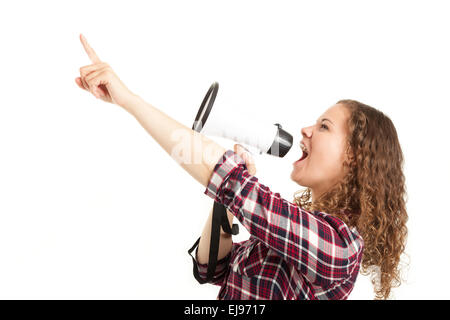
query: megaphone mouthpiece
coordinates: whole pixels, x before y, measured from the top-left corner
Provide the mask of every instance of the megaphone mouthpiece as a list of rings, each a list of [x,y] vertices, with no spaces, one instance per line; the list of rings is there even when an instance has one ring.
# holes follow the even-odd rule
[[[283,129],[281,125],[277,123],[275,124],[278,128],[278,130],[273,142],[273,143],[270,148],[267,152],[269,154],[281,157],[283,157],[288,153],[291,148],[293,144],[293,136]]]
[[[252,121],[238,121],[235,119],[230,119],[230,115],[226,114],[225,110],[220,110],[220,107],[216,107],[212,110],[218,91],[218,83],[214,82],[209,89],[200,107],[193,124],[192,129],[205,134],[226,138],[239,143],[243,143],[256,148],[261,153],[265,153],[280,157],[284,157],[292,147],[293,138],[292,135],[285,131],[279,123],[272,124],[256,119],[252,119]]]

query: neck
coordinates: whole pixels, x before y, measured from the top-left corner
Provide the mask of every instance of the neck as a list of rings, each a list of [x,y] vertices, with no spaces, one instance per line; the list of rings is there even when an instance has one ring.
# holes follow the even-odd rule
[[[316,189],[311,189],[311,202],[313,203],[321,196],[323,192],[321,192]]]

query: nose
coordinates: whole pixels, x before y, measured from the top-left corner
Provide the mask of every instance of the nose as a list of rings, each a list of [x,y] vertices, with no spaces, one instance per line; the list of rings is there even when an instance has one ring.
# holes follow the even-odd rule
[[[307,138],[311,138],[313,130],[313,126],[308,126],[310,127],[306,127],[302,128],[301,133],[303,137]]]

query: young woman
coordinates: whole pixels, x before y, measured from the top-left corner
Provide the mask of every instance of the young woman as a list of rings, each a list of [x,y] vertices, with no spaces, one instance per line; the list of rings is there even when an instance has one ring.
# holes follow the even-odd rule
[[[296,193],[291,203],[258,181],[253,159],[237,144],[233,151],[224,149],[213,141],[174,120],[130,91],[120,80],[108,64],[101,61],[81,34],[80,39],[93,64],[80,68],[80,77],[75,78],[77,85],[101,100],[119,105],[132,114],[154,139],[194,178],[206,188],[205,194],[226,206],[230,223],[235,216],[250,233],[250,240],[234,244],[229,235],[221,234],[218,265],[211,283],[221,285],[218,299],[346,299],[352,290],[359,271],[372,275],[376,298],[388,298],[392,287],[400,284],[399,267],[400,256],[404,249],[407,232],[406,226],[407,216],[405,205],[405,179],[402,171],[403,157],[395,128],[390,119],[381,112],[354,100],[342,100],[325,111],[314,125],[301,129],[303,156],[293,164],[291,179],[306,188],[301,194]],[[203,231],[196,255],[200,275],[205,276],[208,260],[211,214]],[[175,132],[185,134],[188,138],[178,142],[171,139]],[[188,159],[178,157],[175,149],[192,156]]]

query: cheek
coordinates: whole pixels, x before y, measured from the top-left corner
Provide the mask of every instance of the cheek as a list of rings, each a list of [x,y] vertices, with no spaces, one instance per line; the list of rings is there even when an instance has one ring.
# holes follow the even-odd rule
[[[312,187],[327,184],[334,183],[340,179],[344,175],[343,164],[343,153],[338,141],[331,143],[321,145],[316,144],[312,153],[305,161],[303,166],[298,167],[291,172],[291,179],[303,186]]]
[[[343,164],[342,150],[337,147],[328,147],[316,151],[319,151],[313,155],[310,160],[310,173],[316,177],[316,179],[321,181],[326,180],[333,180],[337,177],[342,176],[342,162]]]

